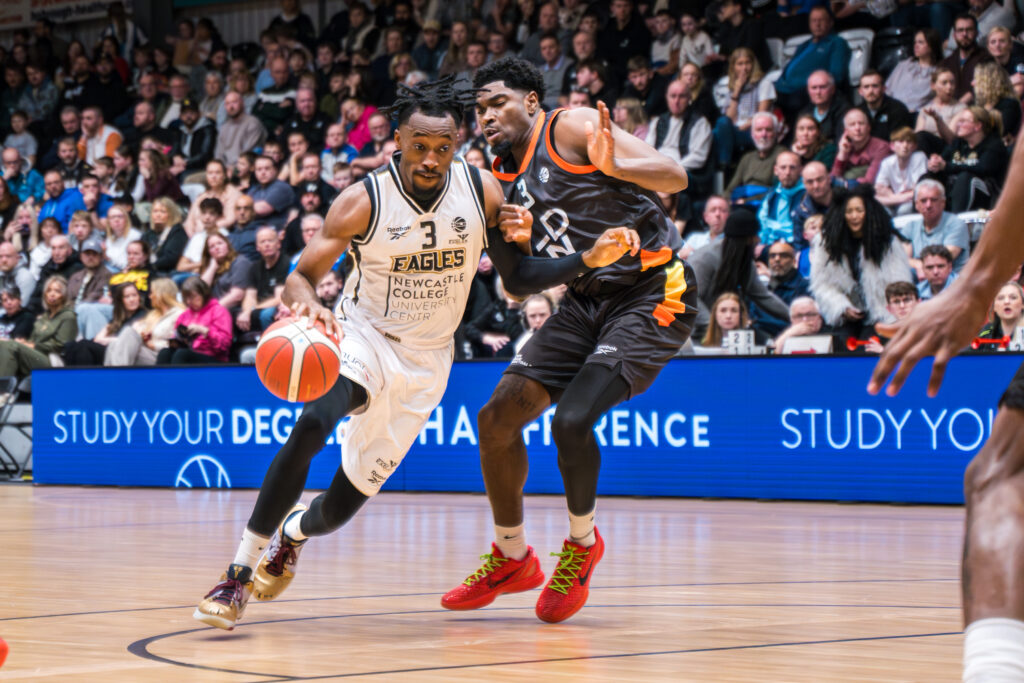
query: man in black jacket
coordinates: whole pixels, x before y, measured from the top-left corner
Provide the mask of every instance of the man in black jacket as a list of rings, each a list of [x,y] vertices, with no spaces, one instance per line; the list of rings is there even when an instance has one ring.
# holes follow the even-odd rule
[[[72,274],[84,268],[78,256],[74,251],[67,236],[60,233],[50,239],[51,257],[49,261],[42,266],[39,279],[27,306],[32,311],[38,314],[43,310],[43,296],[46,282],[51,276],[59,275],[69,280]]]
[[[35,314],[22,307],[21,295],[17,287],[11,287],[0,290],[0,305],[2,305],[3,313],[0,317],[0,340],[28,339],[32,332]]]
[[[200,115],[198,102],[187,97],[181,104],[180,117],[171,124],[170,131],[178,136],[173,148],[174,170],[185,174],[204,171],[207,162],[212,159],[217,137],[216,125],[209,119]]]

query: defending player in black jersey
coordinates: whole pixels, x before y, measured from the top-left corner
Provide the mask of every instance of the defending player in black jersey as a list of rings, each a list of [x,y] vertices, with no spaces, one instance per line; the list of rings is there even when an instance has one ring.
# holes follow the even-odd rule
[[[331,533],[352,518],[397,468],[444,392],[452,360],[455,329],[462,317],[481,248],[486,248],[509,290],[531,293],[616,261],[625,252],[638,250],[638,236],[626,226],[609,230],[589,250],[557,260],[527,257],[507,241],[518,241],[523,228],[512,217],[502,218],[503,196],[496,179],[455,157],[458,125],[471,93],[448,78],[410,88],[401,85],[394,105],[386,111],[399,121],[395,139],[400,152],[389,164],[342,192],[332,206],[322,229],[311,240],[286,283],[283,298],[297,316],[319,320],[339,334],[342,364],[338,381],[326,395],[306,405],[287,440],[272,461],[232,564],[194,610],[195,619],[230,631],[242,615],[250,596],[269,601],[280,595],[294,577],[299,556],[308,538]],[[298,502],[305,485],[312,458],[322,450],[339,421],[351,413],[343,441],[341,464],[327,491],[314,498],[308,509]],[[357,265],[335,312],[324,308],[313,289],[351,243]],[[443,299],[410,303],[401,293],[425,285],[445,292]],[[435,268],[411,268],[412,263],[435,263]]]
[[[573,279],[558,312],[537,331],[511,363],[479,417],[483,476],[494,516],[496,541],[482,568],[442,598],[444,608],[473,609],[489,604],[498,594],[531,589],[544,581],[537,556],[524,540],[522,496],[529,463],[520,430],[554,402],[559,403],[551,425],[567,498],[570,532],[559,555],[559,562],[537,603],[537,617],[553,623],[567,619],[585,604],[592,570],[605,551],[594,522],[600,454],[592,429],[598,418],[611,407],[646,390],[690,334],[696,311],[696,288],[691,269],[676,256],[681,239],[654,192],[681,192],[688,183],[684,169],[640,140],[611,124],[608,108],[545,112],[540,107],[544,86],[540,71],[523,60],[502,59],[480,69],[475,78],[478,120],[497,157],[494,170],[511,205],[502,211],[519,213],[532,228],[531,249],[533,256],[558,257],[585,249],[609,226],[629,226],[638,232],[642,249],[614,264]]]

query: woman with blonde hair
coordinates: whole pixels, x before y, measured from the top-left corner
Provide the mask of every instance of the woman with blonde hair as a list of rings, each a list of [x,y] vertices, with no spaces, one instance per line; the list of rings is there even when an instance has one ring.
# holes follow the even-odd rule
[[[764,73],[753,52],[750,48],[740,47],[734,50],[728,60],[728,80],[729,100],[721,109],[721,115],[717,118],[714,129],[714,136],[718,146],[718,160],[723,166],[732,162],[734,154],[753,147],[753,140],[750,133],[752,118],[755,113],[770,111],[776,97],[776,92],[771,82],[764,78]]]
[[[750,329],[750,319],[746,307],[738,293],[732,292],[725,292],[716,299],[711,310],[711,316],[708,328],[704,337],[701,341],[702,346],[710,348],[721,347],[724,342],[725,332],[742,329]]]
[[[614,123],[627,132],[642,140],[646,138],[648,130],[648,118],[642,102],[638,98],[622,97],[616,100],[612,113]]]
[[[78,333],[77,318],[71,301],[68,295],[68,284],[66,279],[60,276],[53,276],[46,280],[43,290],[43,313],[36,318],[29,340],[0,340],[0,376],[14,376],[20,379],[29,376],[33,369],[52,367],[51,354],[60,354],[66,344],[74,340]]]
[[[189,239],[182,225],[182,213],[180,207],[167,197],[159,197],[153,201],[150,214],[150,226],[143,233],[142,238],[150,247],[152,254],[153,269],[159,273],[170,273],[175,269]]]
[[[4,226],[3,239],[12,243],[19,253],[29,253],[39,244],[39,224],[37,219],[38,209],[33,205],[22,203],[17,207],[12,221]]]
[[[977,336],[981,339],[999,339],[1008,338],[1013,340],[1019,328],[1024,327],[1024,290],[1018,282],[1010,281],[1002,286],[993,302],[989,316],[990,322],[985,325]]]
[[[111,270],[117,272],[124,270],[127,265],[127,246],[130,242],[140,239],[142,235],[141,231],[132,226],[128,204],[115,203],[109,210],[105,219],[106,229],[106,259]]]
[[[121,331],[114,340],[109,343],[104,359],[104,365],[109,366],[155,365],[158,353],[168,346],[169,340],[175,337],[177,317],[185,310],[178,300],[178,288],[171,279],[160,278],[150,282],[150,301],[153,308],[142,318],[122,327]]]
[[[990,112],[999,112],[1002,122],[1003,134],[1011,139],[1015,137],[1020,128],[1021,120],[1021,106],[1020,101],[1016,99],[1009,76],[1003,68],[994,61],[989,61],[978,64],[975,69],[972,85],[976,104]]]
[[[983,43],[996,64],[1002,67],[1008,75],[1019,73],[1018,69],[1024,68],[1024,46],[1013,39],[1012,31],[1003,26],[995,26],[989,30]]]

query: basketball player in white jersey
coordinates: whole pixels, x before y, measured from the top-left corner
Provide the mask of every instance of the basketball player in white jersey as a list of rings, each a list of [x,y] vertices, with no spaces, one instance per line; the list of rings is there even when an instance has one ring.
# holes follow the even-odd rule
[[[611,264],[627,252],[638,253],[638,233],[624,227],[607,230],[591,249],[559,259],[525,257],[513,242],[529,242],[529,232],[515,207],[504,206],[501,186],[491,173],[482,172],[454,155],[462,112],[475,100],[472,91],[457,89],[450,78],[402,91],[389,112],[399,123],[395,139],[400,152],[390,163],[344,191],[332,205],[323,228],[311,239],[285,286],[283,301],[310,324],[319,319],[341,339],[341,377],[326,396],[306,405],[289,438],[271,464],[234,559],[220,581],[197,606],[193,617],[211,626],[231,630],[242,615],[250,594],[263,601],[277,597],[290,584],[301,549],[309,537],[327,534],[346,523],[395,470],[444,394],[452,361],[455,330],[461,320],[481,251],[486,247],[509,292],[523,295],[565,282],[595,268]],[[345,415],[352,415],[342,446],[342,464],[327,491],[314,499],[308,509],[298,502],[313,458]],[[350,245],[356,265],[334,314],[319,303],[314,287]]]

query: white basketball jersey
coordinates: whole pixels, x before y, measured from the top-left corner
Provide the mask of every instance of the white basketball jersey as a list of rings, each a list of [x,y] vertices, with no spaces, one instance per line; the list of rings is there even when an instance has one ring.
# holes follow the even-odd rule
[[[343,320],[347,313],[364,320],[392,341],[414,348],[440,348],[450,344],[461,321],[482,250],[486,245],[486,225],[482,185],[477,171],[460,157],[454,159],[442,190],[431,206],[423,208],[402,186],[399,178],[397,155],[388,166],[369,174],[364,182],[371,199],[371,221],[365,234],[351,241],[355,267],[347,280],[338,311]]]

